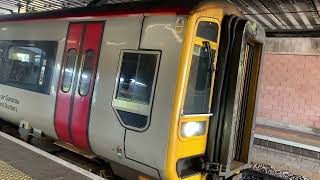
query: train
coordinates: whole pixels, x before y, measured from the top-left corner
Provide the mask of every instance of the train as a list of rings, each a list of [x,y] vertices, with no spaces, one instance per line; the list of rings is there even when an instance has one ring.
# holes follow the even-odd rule
[[[193,180],[231,178],[241,173],[250,164],[250,149],[252,145],[255,122],[256,103],[265,35],[263,27],[255,21],[244,18],[234,5],[226,1],[191,0],[187,1],[136,1],[119,3],[103,3],[85,8],[78,8],[0,16],[0,118],[30,132],[44,135],[53,139],[57,142],[87,153],[91,153],[109,164],[114,174],[125,179],[174,179]]]

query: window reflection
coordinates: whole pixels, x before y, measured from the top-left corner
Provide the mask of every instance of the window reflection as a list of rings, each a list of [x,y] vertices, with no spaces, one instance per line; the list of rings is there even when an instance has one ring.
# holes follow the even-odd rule
[[[135,83],[136,71],[138,63],[139,55],[138,53],[124,53],[123,56],[119,83],[117,97],[128,100],[132,100],[132,98],[134,90]]]
[[[217,23],[211,22],[210,22],[203,21],[198,24],[197,35],[197,36],[208,40],[213,42],[217,42],[218,34],[218,29],[219,31],[218,25]]]
[[[40,49],[35,47],[12,46],[11,46],[9,49],[8,58],[8,60],[6,64],[6,69],[9,73],[7,75],[7,80],[11,81],[12,82],[18,82],[30,84],[34,84],[34,85],[38,84],[38,78],[41,71],[41,68],[42,64],[40,63],[41,57],[45,57],[46,53]]]
[[[184,114],[197,114],[208,113],[209,109],[209,101],[211,85],[211,78],[212,74],[210,71],[210,59],[206,48],[196,45],[195,44],[192,60],[188,83],[187,92],[185,100],[184,109]],[[213,58],[215,53],[213,52]]]
[[[0,40],[0,83],[3,84],[14,87],[33,91],[46,94],[49,94],[49,87],[51,83],[52,74],[53,70],[57,47],[57,42],[53,41],[8,41]]]
[[[71,49],[68,51],[66,63],[63,76],[62,87],[62,91],[67,92],[70,90],[73,77],[74,73],[74,69],[75,65],[76,57],[77,54],[76,49]]]
[[[157,59],[157,55],[153,54],[141,54],[139,64],[138,71],[137,71],[134,94],[134,98],[133,99],[140,102],[149,103],[149,102],[151,95],[153,82]]]
[[[123,99],[128,101],[132,101],[140,103],[149,104],[152,92],[152,88],[154,80],[154,77],[158,55],[154,54],[144,54],[124,52],[123,57],[120,75],[118,89],[117,94],[117,98]]]
[[[81,96],[85,96],[89,93],[90,85],[92,77],[94,61],[94,51],[92,50],[88,50],[86,53],[86,55],[84,61],[83,69],[81,74],[80,81],[79,93]]]

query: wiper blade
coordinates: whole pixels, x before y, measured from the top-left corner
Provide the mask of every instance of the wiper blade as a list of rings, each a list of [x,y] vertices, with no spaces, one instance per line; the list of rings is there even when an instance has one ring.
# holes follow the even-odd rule
[[[215,68],[213,51],[212,49],[209,41],[203,41],[204,46],[207,53],[208,53],[208,57],[210,61],[209,66],[208,68],[211,73],[215,71],[216,70]]]

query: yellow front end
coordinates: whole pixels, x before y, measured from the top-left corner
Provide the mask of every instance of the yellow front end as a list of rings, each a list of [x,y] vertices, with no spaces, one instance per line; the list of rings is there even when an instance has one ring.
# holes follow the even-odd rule
[[[214,66],[216,65],[220,35],[220,30],[222,19],[226,13],[233,14],[237,14],[237,10],[233,9],[226,9],[229,8],[233,8],[223,3],[214,3],[201,6],[197,9],[188,17],[182,53],[180,63],[173,109],[170,128],[170,135],[166,166],[166,179],[173,180],[177,179],[194,180],[206,179],[206,175],[199,172],[184,178],[178,176],[177,171],[177,164],[178,160],[189,157],[205,155],[207,139],[209,119],[211,115],[210,112],[210,107],[215,75],[214,70],[212,73],[210,88],[210,94],[208,98],[207,112],[185,114],[184,109],[188,88],[188,83],[191,70],[193,56],[196,52],[195,48],[202,48],[205,46],[204,42],[207,42],[215,53],[213,58]],[[209,24],[215,24],[217,28],[217,35],[216,40],[210,40],[197,36],[197,30],[200,22],[202,22]],[[199,127],[205,128],[203,132],[194,136],[190,133],[185,136],[184,131],[189,132],[184,129]]]

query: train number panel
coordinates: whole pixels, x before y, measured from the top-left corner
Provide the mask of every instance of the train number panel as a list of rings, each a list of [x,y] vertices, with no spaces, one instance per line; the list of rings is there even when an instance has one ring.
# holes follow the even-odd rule
[[[95,81],[103,31],[104,29],[104,22],[84,22],[82,23],[72,23],[69,25],[65,51],[60,76],[55,112],[55,126],[56,132],[60,140],[74,145],[84,150],[89,150],[90,146],[88,140],[88,136],[87,132],[88,128],[91,104],[92,97]]]

